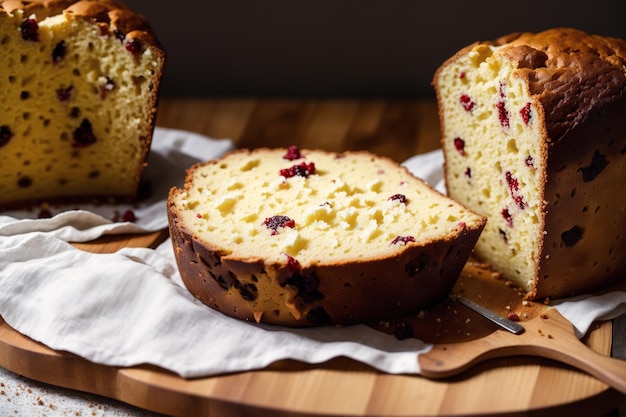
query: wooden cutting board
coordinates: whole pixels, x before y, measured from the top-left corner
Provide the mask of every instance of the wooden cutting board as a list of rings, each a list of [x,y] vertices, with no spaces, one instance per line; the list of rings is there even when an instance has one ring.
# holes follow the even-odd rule
[[[46,383],[110,397],[143,408],[174,416],[229,416],[244,415],[267,416],[296,415],[303,416],[421,416],[517,415],[566,413],[571,416],[602,415],[624,401],[624,396],[591,376],[551,360],[524,356],[490,359],[471,368],[460,375],[442,380],[433,380],[418,376],[385,374],[349,359],[338,358],[319,365],[310,365],[289,361],[281,361],[261,370],[187,380],[152,366],[117,368],[95,364],[68,353],[54,351],[18,333],[0,318],[0,366],[18,374]],[[440,345],[474,340],[502,330],[458,303],[448,299],[425,311],[389,322],[372,324],[379,330],[391,333],[396,322],[410,323],[420,339]],[[515,311],[522,323],[544,313],[548,307],[537,303],[523,303],[519,294],[505,282],[494,278],[487,270],[469,262],[453,291],[503,314]],[[95,252],[111,252],[123,246],[141,246],[152,247],[168,237],[163,232],[142,236],[107,238],[76,247]],[[607,322],[595,325],[583,342],[598,352],[609,356],[611,343],[611,323]]]

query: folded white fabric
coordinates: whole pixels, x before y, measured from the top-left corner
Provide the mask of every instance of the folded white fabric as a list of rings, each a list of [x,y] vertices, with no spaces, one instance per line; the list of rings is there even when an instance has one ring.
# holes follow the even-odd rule
[[[30,233],[10,239],[0,237],[0,314],[7,323],[22,333],[54,349],[71,352],[97,363],[118,366],[129,366],[147,363],[162,367],[185,377],[193,377],[262,368],[280,359],[293,359],[309,363],[319,363],[338,356],[349,357],[390,373],[418,373],[417,354],[431,347],[416,339],[400,341],[366,326],[331,327],[298,330],[248,323],[225,316],[199,303],[181,286],[171,246],[168,241],[156,250],[131,248],[112,254],[94,254],[81,251],[53,236],[41,233]]]
[[[166,200],[169,189],[173,186],[180,186],[184,182],[185,170],[194,163],[217,158],[227,151],[234,148],[233,141],[212,139],[195,133],[158,127],[155,130],[147,167],[145,171],[145,179],[151,184],[152,190],[151,196],[136,206],[122,204],[116,205],[101,205],[81,204],[78,209],[73,206],[61,206],[52,208],[58,213],[53,218],[38,219],[36,210],[15,210],[0,212],[0,236],[10,236],[38,231],[49,233],[65,241],[82,242],[89,241],[106,234],[142,233],[161,230],[167,227]],[[133,222],[115,222],[114,218],[127,210],[132,210],[137,220]]]
[[[94,362],[113,366],[156,365],[185,377],[198,377],[230,372],[260,369],[278,360],[293,359],[309,363],[318,363],[340,356],[348,357],[389,373],[419,374],[417,356],[432,346],[415,339],[399,340],[365,326],[328,327],[308,329],[293,329],[249,323],[230,318],[201,304],[186,291],[179,276],[170,242],[166,241],[156,249],[126,248],[114,254],[92,254],[75,249],[65,241],[88,240],[105,233],[167,227],[165,218],[151,225],[114,225],[115,230],[110,231],[111,221],[101,221],[93,212],[83,210],[59,215],[49,221],[0,220],[0,316],[18,331],[54,349],[71,352]],[[157,146],[155,167],[160,167],[155,181],[166,189],[182,181],[185,169],[198,157],[208,159],[207,155],[198,156],[203,142],[216,155],[227,150],[230,144],[220,142],[217,148],[208,138],[197,138],[184,132],[159,130],[156,143],[165,135],[171,139]],[[625,292],[598,298],[593,297],[562,304],[558,308],[576,327],[583,335],[595,319],[618,314],[624,307]],[[440,150],[412,158],[406,162],[408,168],[441,191],[445,191],[441,173],[443,158]],[[157,217],[165,215],[165,205],[159,200],[152,209]]]

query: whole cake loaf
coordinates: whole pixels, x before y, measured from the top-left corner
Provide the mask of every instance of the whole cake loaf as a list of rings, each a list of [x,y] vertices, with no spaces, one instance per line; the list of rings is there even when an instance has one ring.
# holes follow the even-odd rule
[[[626,276],[626,204],[622,196],[626,175],[626,42],[613,38],[591,35],[574,29],[557,28],[538,33],[519,33],[506,36],[493,42],[479,42],[464,48],[444,63],[435,74],[434,81],[439,106],[445,164],[445,176],[448,195],[489,218],[488,223],[476,246],[476,256],[489,263],[506,278],[521,288],[529,299],[566,296],[600,289]]]
[[[215,160],[189,168],[184,188],[172,188],[168,200],[170,232],[181,276],[189,291],[204,303],[228,315],[246,320],[292,326],[357,323],[383,319],[418,310],[447,296],[455,283],[485,224],[484,218],[436,191],[392,160],[363,151],[337,153],[292,148],[239,150]]]
[[[165,61],[164,51],[146,19],[122,4],[111,0],[48,0],[18,1],[0,0],[0,142],[0,208],[17,208],[42,202],[65,201],[84,201],[96,198],[127,201],[136,198],[139,183],[152,140],[159,88]]]

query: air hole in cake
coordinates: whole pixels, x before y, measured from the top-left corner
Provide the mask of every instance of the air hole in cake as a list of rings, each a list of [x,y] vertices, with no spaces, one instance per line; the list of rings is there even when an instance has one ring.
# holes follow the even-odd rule
[[[20,56],[20,63],[24,63],[28,60],[28,56],[23,54],[23,55]]]
[[[13,133],[10,128],[10,127],[6,125],[2,125],[1,127],[0,125],[0,147],[7,145],[12,138],[13,137]]]
[[[515,139],[510,139],[507,143],[507,151],[513,153],[518,153],[519,150],[518,150]]]
[[[20,188],[27,188],[31,186],[32,184],[32,179],[29,177],[25,176],[20,178],[19,177],[17,184]]]
[[[258,295],[258,290],[255,284],[249,283],[248,284],[244,284],[239,288],[238,289],[240,294],[243,299],[249,301],[255,301]]]
[[[91,124],[89,120],[83,119],[79,127],[75,129],[73,133],[73,137],[72,146],[77,148],[78,147],[86,147],[91,145],[95,143],[97,139],[93,133]]]
[[[594,180],[606,167],[609,163],[605,155],[599,154],[601,153],[596,149],[592,158],[590,165],[578,169],[579,172],[582,172],[582,178],[584,182],[590,182]]]
[[[578,226],[575,226],[570,229],[566,231],[561,234],[561,239],[563,243],[564,243],[566,247],[571,247],[576,245],[583,237],[584,233],[584,229]]]
[[[20,99],[22,100],[26,100],[30,98],[30,93],[27,91],[22,91],[20,94]]]

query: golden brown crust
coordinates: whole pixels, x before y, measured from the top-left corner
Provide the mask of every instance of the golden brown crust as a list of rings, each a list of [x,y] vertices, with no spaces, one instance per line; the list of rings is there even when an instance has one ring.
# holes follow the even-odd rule
[[[313,326],[317,325],[363,323],[390,318],[414,311],[437,302],[448,295],[472,251],[486,220],[481,217],[471,226],[460,221],[449,237],[399,247],[388,255],[348,261],[328,261],[320,260],[294,268],[287,259],[274,261],[259,258],[252,253],[245,257],[232,255],[225,242],[207,242],[186,223],[179,207],[180,197],[191,189],[190,175],[204,164],[192,166],[188,171],[188,178],[183,189],[173,188],[170,192],[167,206],[171,239],[181,276],[188,290],[203,303],[230,316],[245,320],[290,326]],[[233,154],[244,154],[250,150],[236,150]],[[207,164],[220,164],[220,159]]]
[[[448,64],[466,55],[479,44],[500,46],[496,53],[507,57],[518,69],[513,73],[526,83],[541,132],[537,140],[541,151],[536,161],[546,167],[544,175],[538,180],[542,208],[539,219],[544,233],[537,241],[535,286],[526,294],[528,299],[556,298],[598,290],[626,276],[626,260],[620,255],[626,252],[626,224],[621,186],[626,179],[626,40],[587,34],[576,29],[556,28],[539,33],[516,33],[504,36],[494,41],[475,43],[459,51],[438,69],[434,79],[435,87],[439,95],[439,75]],[[440,108],[440,119],[445,138],[445,120]],[[489,262],[488,254],[481,259]]]
[[[528,80],[531,94],[537,96],[545,112],[547,130],[551,141],[557,141],[570,130],[583,122],[586,114],[612,102],[626,99],[626,42],[620,39],[593,35],[574,29],[564,28],[557,28],[538,33],[519,33],[499,39],[496,43],[505,47],[500,53],[510,56],[511,60],[519,62],[519,76]]]

